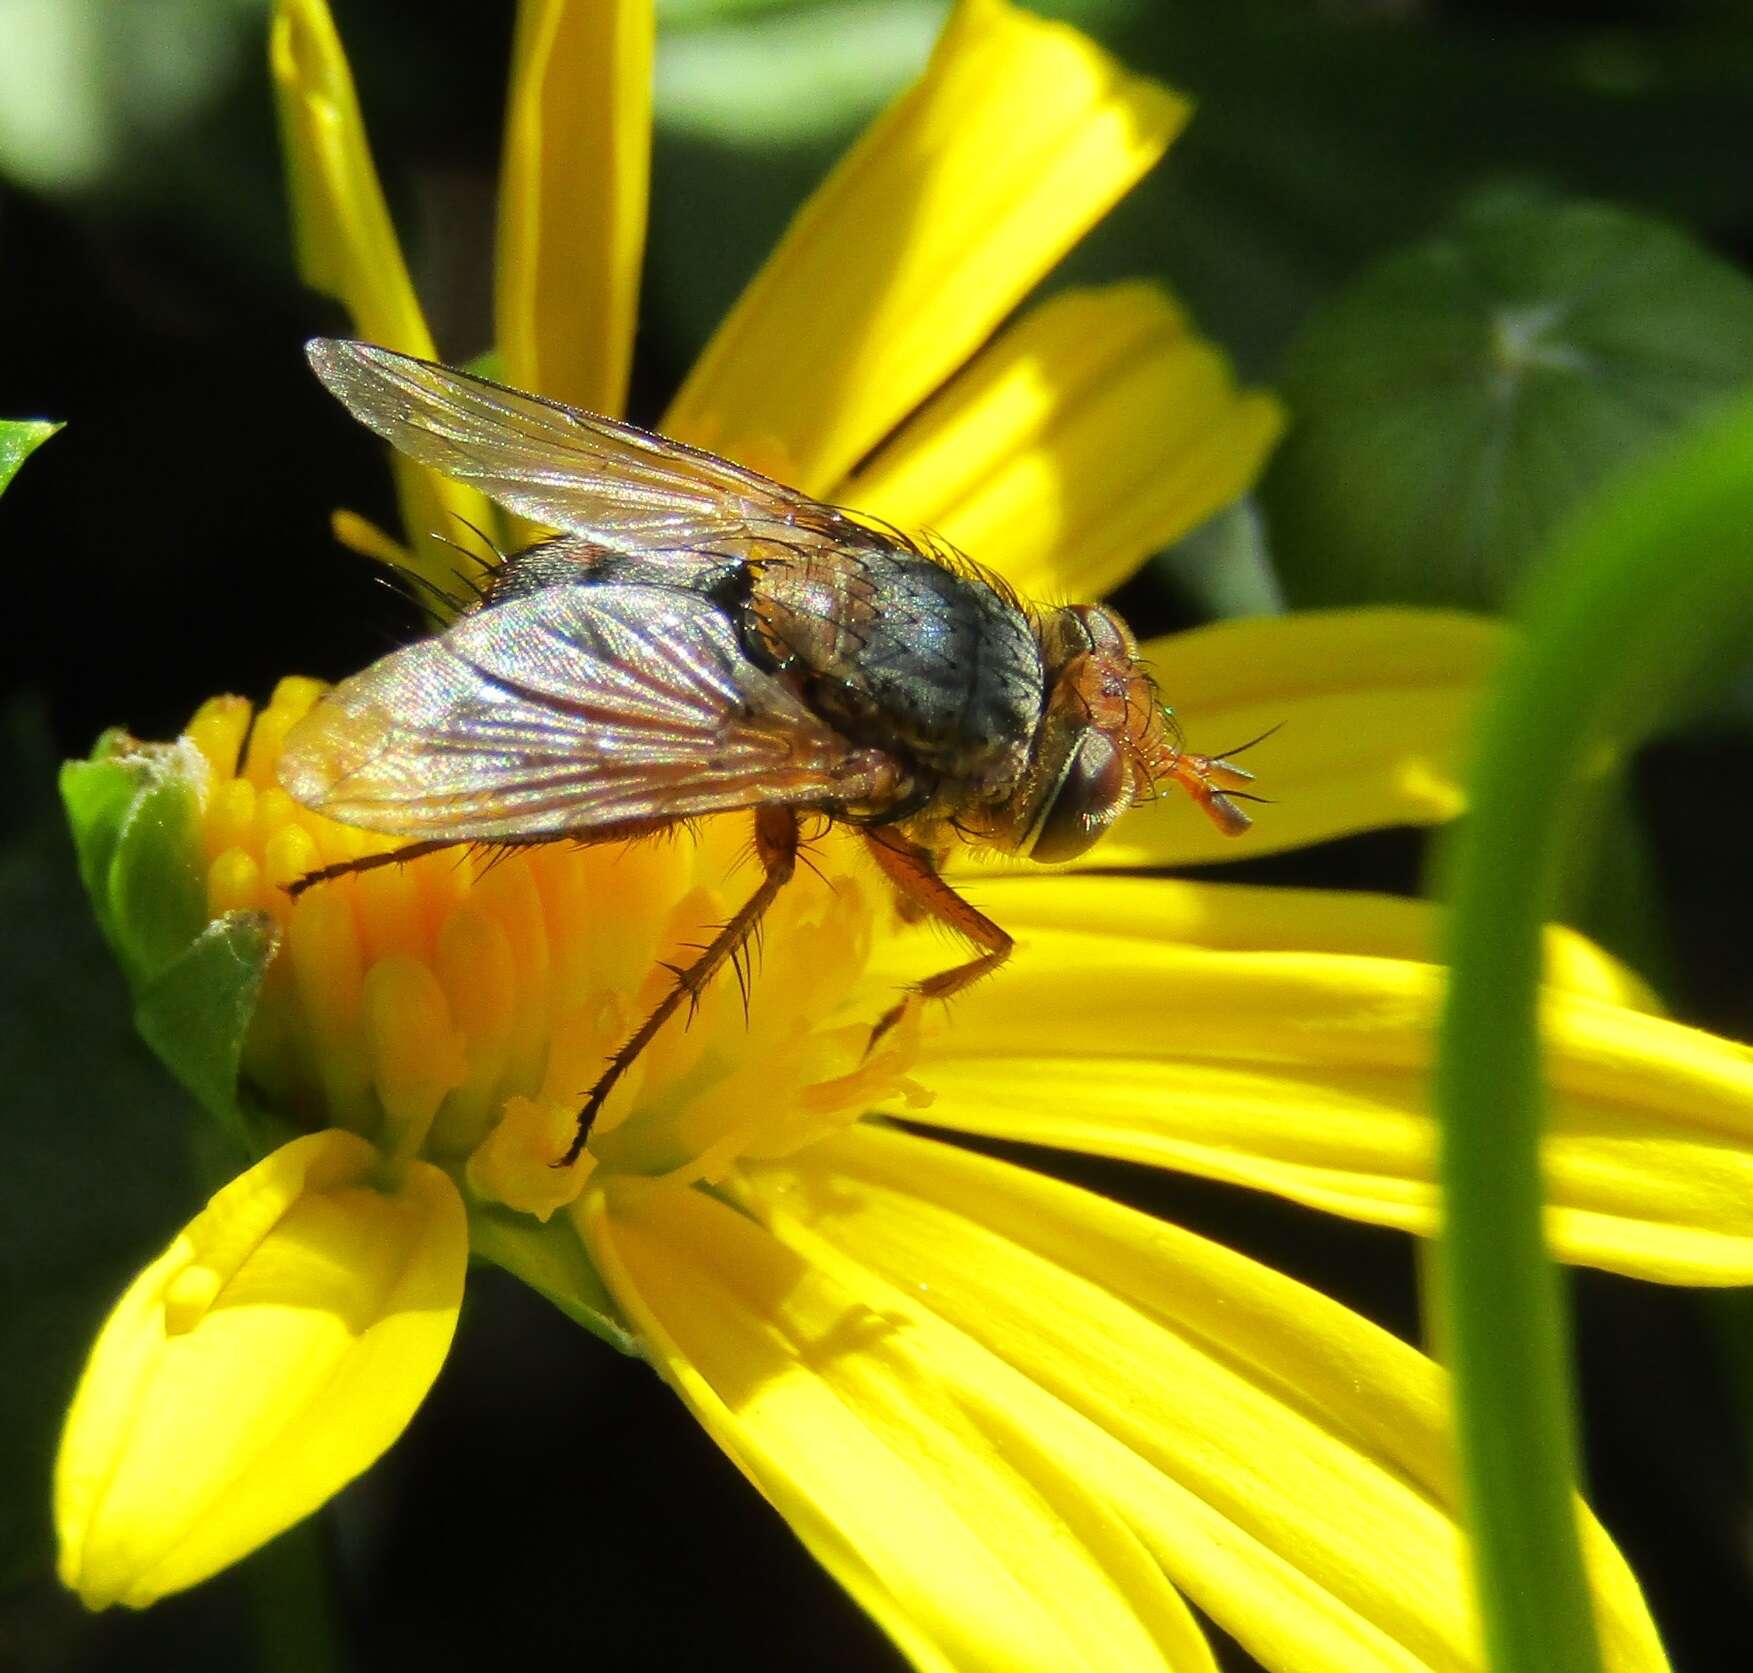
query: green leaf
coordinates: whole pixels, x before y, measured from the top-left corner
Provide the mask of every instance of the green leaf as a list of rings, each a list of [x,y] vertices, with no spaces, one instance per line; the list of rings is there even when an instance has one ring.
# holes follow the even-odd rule
[[[1220,510],[1162,554],[1155,563],[1159,576],[1192,602],[1202,618],[1219,619],[1280,614],[1286,607],[1266,543],[1262,517],[1251,494]]]
[[[24,421],[0,420],[0,492],[4,491],[23,463],[36,448],[64,426],[57,423],[36,420]]]
[[[526,1215],[510,1213],[472,1201],[469,1209],[471,1250],[526,1283],[571,1318],[626,1355],[643,1357],[639,1342],[598,1274],[569,1219],[562,1214],[543,1224]]]
[[[1284,383],[1294,422],[1264,486],[1273,550],[1293,604],[1393,601],[1501,608],[1559,519],[1593,489],[1753,380],[1753,283],[1662,222],[1607,206],[1498,197],[1466,210],[1444,236],[1391,258],[1365,275],[1318,315],[1292,354]]]
[[[137,991],[134,1020],[144,1040],[198,1101],[247,1147],[253,1142],[238,1113],[237,1088],[244,1042],[265,970],[279,939],[271,919],[264,914],[238,912],[208,923],[198,936]]]

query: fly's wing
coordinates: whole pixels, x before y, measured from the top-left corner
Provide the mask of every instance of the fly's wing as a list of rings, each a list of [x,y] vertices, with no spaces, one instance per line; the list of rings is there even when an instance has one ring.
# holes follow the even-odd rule
[[[872,769],[887,759],[852,745],[743,654],[733,624],[713,603],[695,594],[662,586],[559,586],[470,615],[440,636],[391,654],[340,685],[288,734],[280,762],[280,780],[295,800],[343,823],[415,839],[468,841],[533,840],[772,803],[811,804],[864,800],[875,791]]]
[[[839,513],[726,460],[626,425],[369,344],[318,338],[305,351],[319,378],[356,418],[417,462],[467,484],[535,523],[589,537],[597,545],[624,551],[684,549],[769,533],[784,540],[797,531],[829,532],[840,523]]]

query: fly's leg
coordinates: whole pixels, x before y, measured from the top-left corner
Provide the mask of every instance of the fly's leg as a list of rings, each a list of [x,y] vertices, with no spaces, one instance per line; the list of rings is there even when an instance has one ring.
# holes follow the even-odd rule
[[[312,886],[341,877],[371,870],[387,865],[405,863],[429,854],[460,845],[454,837],[418,841],[389,851],[366,855],[329,865],[307,872],[285,885],[286,893],[295,899]]]
[[[575,835],[564,834],[512,840],[478,839],[454,836],[420,840],[388,851],[370,854],[318,868],[301,875],[285,886],[287,894],[296,899],[314,885],[389,865],[406,863],[442,850],[475,846],[506,849],[562,840],[592,846],[636,839],[660,833],[675,822],[667,819],[628,820]]]
[[[873,858],[899,893],[903,917],[933,916],[984,950],[975,958],[917,982],[911,992],[926,999],[949,999],[1007,962],[1015,943],[1009,933],[971,905],[938,874],[931,855],[885,828],[867,828],[863,833]],[[871,1047],[902,1018],[908,1002],[903,1000],[883,1015],[872,1030]]]
[[[561,1169],[575,1163],[587,1142],[595,1119],[611,1090],[685,998],[694,1004],[721,966],[740,951],[795,870],[799,841],[798,817],[788,806],[758,808],[755,821],[755,846],[765,876],[755,891],[691,964],[676,971],[676,982],[640,1028],[611,1056],[604,1071],[589,1092],[579,1116],[575,1135],[565,1154],[551,1165]]]

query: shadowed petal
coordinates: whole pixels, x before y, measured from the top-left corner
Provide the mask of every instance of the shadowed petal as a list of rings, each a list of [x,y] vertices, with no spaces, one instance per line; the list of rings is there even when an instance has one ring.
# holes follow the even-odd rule
[[[1052,600],[1094,600],[1120,584],[1146,559],[1241,493],[1253,479],[1282,426],[1282,411],[1270,395],[1238,392],[1223,356],[1192,333],[1181,309],[1154,285],[1140,283],[1061,294],[1031,310],[915,416],[832,497],[907,527],[929,527],[1003,575],[1026,596]]]
[[[751,1168],[735,1199],[824,1284],[863,1304],[818,1345],[824,1379],[853,1376],[839,1361],[907,1354],[930,1375],[918,1393],[923,1408],[953,1407],[976,1391],[1004,1402],[1035,1442],[1108,1506],[1190,1598],[1268,1666],[1306,1673],[1481,1667],[1450,1460],[1445,1383],[1434,1365],[1403,1343],[1294,1281],[1174,1227],[1023,1169],[866,1124],[782,1163]],[[1621,1670],[1664,1665],[1633,1577],[1598,1527],[1582,1513],[1607,1666]],[[790,1296],[765,1297],[777,1323],[789,1320]],[[745,1404],[735,1416],[763,1427]]]
[[[823,494],[975,351],[1015,304],[1154,162],[1187,119],[1189,104],[1159,86],[1130,75],[1083,35],[994,0],[964,0],[953,14],[922,78],[876,122],[812,197],[710,343],[660,428],[680,438],[773,469],[807,492]]]
[[[55,1499],[61,1578],[93,1609],[120,1602],[137,1607],[205,1579],[301,1519],[371,1464],[400,1434],[438,1373],[454,1331],[468,1255],[464,1207],[447,1174],[425,1163],[410,1164],[398,1186],[378,1186],[381,1153],[354,1134],[329,1130],[290,1142],[224,1188],[120,1300],[98,1337],[70,1410],[57,1463]]]
[[[1032,1389],[876,1282],[849,1289],[729,1207],[697,1191],[621,1184],[586,1209],[590,1254],[647,1345],[652,1359],[706,1428],[824,1564],[919,1667],[985,1673],[1057,1673],[1114,1668],[1213,1669],[1198,1629],[1139,1537],[1109,1514],[1083,1469],[1098,1436],[1041,1431]]]

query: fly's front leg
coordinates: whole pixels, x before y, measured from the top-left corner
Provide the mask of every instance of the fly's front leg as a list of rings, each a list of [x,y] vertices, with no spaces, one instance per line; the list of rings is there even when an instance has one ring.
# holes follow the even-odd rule
[[[369,854],[314,869],[284,885],[285,892],[295,900],[314,885],[388,866],[405,864],[422,857],[449,849],[503,849],[531,847],[550,842],[567,841],[583,846],[635,840],[662,832],[675,822],[665,819],[628,820],[574,836],[557,835],[517,839],[478,838],[450,836],[419,840],[388,851]]]
[[[385,866],[404,864],[428,854],[459,846],[456,838],[441,838],[418,841],[389,851],[371,854],[317,868],[303,874],[284,886],[286,893],[295,900],[312,886],[341,877],[364,872]]]
[[[1005,964],[1015,944],[1011,935],[976,909],[940,877],[930,854],[886,828],[867,828],[863,834],[874,859],[901,896],[903,916],[933,916],[984,950],[976,957],[916,983],[912,992],[927,999],[948,999]],[[873,1047],[904,1013],[906,1000],[888,1010],[874,1027],[870,1043]]]
[[[792,808],[780,806],[758,808],[755,819],[755,846],[765,876],[752,895],[689,965],[676,970],[676,982],[640,1028],[610,1057],[604,1071],[587,1095],[574,1138],[564,1155],[551,1165],[560,1169],[576,1162],[587,1142],[596,1117],[614,1086],[684,999],[695,1004],[716,972],[743,947],[778,894],[794,874],[799,841],[798,819]]]

